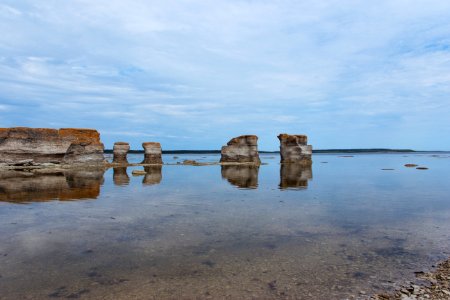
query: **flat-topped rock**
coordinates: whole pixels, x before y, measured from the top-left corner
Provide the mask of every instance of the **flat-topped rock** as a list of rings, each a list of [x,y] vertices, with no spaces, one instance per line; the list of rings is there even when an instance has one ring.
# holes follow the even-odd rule
[[[261,162],[259,156],[257,144],[258,138],[256,135],[243,135],[231,139],[227,144],[227,145],[222,147],[221,152],[221,158],[220,162],[239,163],[254,163],[259,165]]]
[[[307,135],[297,135],[281,134],[277,136],[280,141],[280,147],[281,163],[295,163],[307,166],[312,164],[312,158],[311,160],[312,152],[312,146],[307,144]]]
[[[68,128],[58,129],[40,128],[15,127],[11,128],[0,128],[0,162],[11,163],[32,159],[35,163],[99,163],[104,161],[103,153],[104,147],[100,140],[100,135],[96,130],[90,129],[82,129]]]
[[[144,149],[144,159],[141,164],[161,164],[163,163],[162,158],[162,151],[161,146],[159,142],[143,142],[142,145]]]
[[[113,163],[128,163],[127,156],[128,153],[130,149],[130,147],[129,143],[123,142],[115,142],[113,148]]]

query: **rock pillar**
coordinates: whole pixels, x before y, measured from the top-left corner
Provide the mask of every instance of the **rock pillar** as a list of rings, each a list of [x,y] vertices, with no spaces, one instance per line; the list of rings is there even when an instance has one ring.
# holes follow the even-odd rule
[[[227,143],[227,145],[222,147],[221,152],[221,158],[220,162],[233,163],[253,163],[259,165],[261,162],[259,156],[257,145],[258,137],[254,135],[245,135],[233,138]]]
[[[162,151],[160,143],[156,142],[144,142],[142,145],[144,149],[144,159],[142,163],[143,164],[161,164],[163,163],[162,158]]]
[[[281,163],[295,163],[307,166],[312,164],[312,158],[311,160],[312,152],[312,146],[307,144],[307,135],[297,135],[281,134],[277,136],[280,141],[280,147]]]
[[[127,158],[127,154],[130,149],[130,147],[129,143],[123,142],[117,142],[114,144],[113,151],[113,163],[128,163]]]

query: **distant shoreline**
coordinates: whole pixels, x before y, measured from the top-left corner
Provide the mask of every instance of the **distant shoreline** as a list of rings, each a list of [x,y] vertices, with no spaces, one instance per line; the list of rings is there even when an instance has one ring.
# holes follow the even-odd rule
[[[313,153],[426,153],[445,152],[449,151],[419,151],[408,149],[394,149],[376,148],[371,149],[321,149],[313,150]],[[162,153],[165,154],[219,154],[222,152],[219,150],[163,150]],[[280,151],[259,151],[259,153],[264,154],[278,154]],[[130,150],[129,153],[134,153],[143,154],[145,150]],[[113,149],[106,149],[103,153],[113,153]]]

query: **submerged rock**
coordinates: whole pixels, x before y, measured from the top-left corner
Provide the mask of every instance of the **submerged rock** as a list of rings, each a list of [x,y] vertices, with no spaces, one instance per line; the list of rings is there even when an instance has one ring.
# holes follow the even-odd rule
[[[243,135],[238,137],[232,138],[227,144],[227,145],[222,147],[221,152],[221,158],[220,162],[241,163],[252,163],[260,165],[261,161],[259,157],[258,149],[257,145],[258,137],[254,135]]]
[[[123,142],[116,142],[115,144],[114,142],[113,153],[113,163],[128,163],[127,158],[127,154],[130,149],[130,147],[129,143]]]
[[[419,165],[415,164],[408,163],[408,164],[403,165],[406,167],[416,167]]]
[[[133,170],[132,173],[133,176],[141,176],[146,175],[146,171],[142,170]]]
[[[312,146],[307,144],[307,135],[297,135],[281,134],[277,136],[280,141],[280,147],[281,163],[295,163],[303,165],[312,165],[312,160],[311,158],[312,154]]]
[[[160,143],[156,142],[144,142],[142,145],[144,149],[144,159],[142,163],[143,164],[161,164],[163,163],[162,158],[162,151]]]
[[[15,127],[13,128],[0,128],[0,162],[12,163],[24,160],[33,160],[34,163],[99,163],[104,161],[103,153],[104,147],[100,140],[100,135],[96,130],[90,129],[81,129],[67,128],[59,129],[39,128]]]

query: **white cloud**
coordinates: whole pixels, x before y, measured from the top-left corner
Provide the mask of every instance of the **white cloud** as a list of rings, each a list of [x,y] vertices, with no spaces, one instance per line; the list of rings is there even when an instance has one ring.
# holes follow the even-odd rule
[[[450,89],[449,65],[450,43],[450,2],[442,0],[396,1],[276,1],[155,1],[83,0],[64,2],[54,0],[43,2],[6,0],[0,7],[0,112],[11,106],[22,108],[22,114],[2,114],[2,124],[45,125],[50,123],[84,127],[90,126],[119,133],[122,126],[141,132],[143,127],[156,127],[167,136],[192,136],[192,132],[204,136],[205,148],[213,148],[215,135],[228,136],[230,132],[251,130],[269,136],[275,130],[303,132],[303,128],[314,129],[315,139],[325,147],[341,147],[338,137],[328,138],[329,126],[357,137],[362,146],[371,142],[362,129],[372,124],[399,125],[397,130],[414,131],[418,126],[413,119],[427,120],[426,129],[445,128],[443,116],[450,113],[449,102],[446,98]],[[433,148],[450,147],[425,136],[419,141],[434,144]],[[389,136],[393,130],[379,129]],[[175,142],[168,148],[183,147]],[[270,147],[277,148],[275,138]]]

